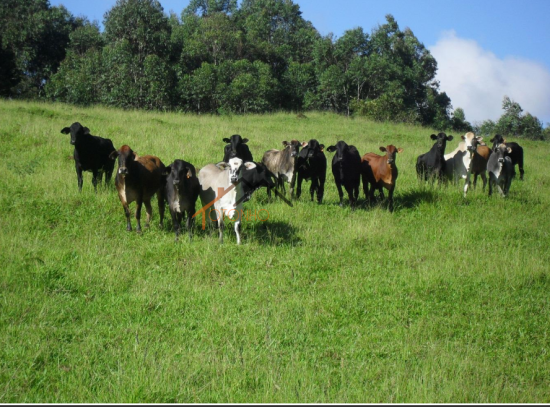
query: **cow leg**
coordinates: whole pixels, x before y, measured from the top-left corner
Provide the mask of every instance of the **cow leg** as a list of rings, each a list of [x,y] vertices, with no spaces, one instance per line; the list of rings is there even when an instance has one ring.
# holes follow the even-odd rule
[[[323,199],[324,194],[324,190],[325,178],[323,177],[318,179],[317,199],[317,200],[319,204],[321,204]]]
[[[342,187],[340,183],[336,182],[337,190],[338,188],[339,199],[340,201],[339,206],[343,207],[343,194]]]
[[[352,210],[354,210],[356,201],[354,197],[354,187],[351,187],[345,186],[348,197],[350,204]],[[357,192],[358,194],[358,191]]]
[[[493,191],[494,179],[494,177],[491,172],[489,175],[489,186],[488,195],[491,196]]]
[[[80,192],[82,191],[83,181],[83,173],[82,169],[77,162],[75,165],[77,176],[78,187]]]
[[[96,171],[95,169],[91,171],[93,175],[92,178],[92,183],[94,187],[94,190],[97,194],[97,185],[100,180],[101,179],[100,174],[97,169]]]
[[[369,194],[368,201],[369,199],[369,205],[372,205],[375,201],[375,195],[374,197],[375,189],[375,185],[367,181],[368,187],[370,189]]]
[[[175,239],[176,243],[178,241],[181,227],[181,223],[179,217],[180,214],[175,211],[171,210],[170,210],[172,221],[173,227],[175,234]]]
[[[159,213],[160,218],[159,225],[160,229],[163,229],[163,224],[165,213],[165,201],[164,196],[165,198],[165,192],[163,188],[161,190],[157,191],[157,198]]]
[[[480,175],[482,179],[483,183],[483,185],[482,190],[485,191],[486,186],[487,182],[487,179],[485,171],[484,173],[483,171]]]
[[[379,200],[382,201],[384,200],[385,196],[384,197],[383,187],[380,183],[378,186],[379,196]]]
[[[466,176],[466,178],[464,188],[464,198],[468,197],[467,196],[468,189],[470,184],[470,174],[469,172]]]
[[[223,232],[225,225],[224,226],[223,213],[222,215],[218,220],[219,238],[219,243],[222,244],[223,242]]]
[[[394,211],[393,201],[393,197],[394,189],[395,186],[393,186],[388,192],[388,199],[389,211],[392,212]]]
[[[152,208],[151,204],[150,199],[146,199],[148,200],[144,200],[144,202],[146,209],[146,223],[145,227],[148,228],[150,227],[150,223],[152,216]]]
[[[121,201],[125,214],[127,222],[127,226],[126,229],[128,231],[132,231],[131,223],[130,218],[130,212],[128,203],[124,202]]]
[[[473,182],[473,188],[475,192],[477,181],[478,175],[479,175],[478,173],[474,173]]]
[[[364,174],[362,174],[363,191],[365,196],[366,201],[367,200],[369,199],[368,194],[369,194],[368,187],[368,177]]]
[[[297,187],[296,194],[296,199],[299,199],[301,195],[301,190],[303,179],[303,177],[301,173],[298,173]]]
[[[318,187],[319,181],[317,177],[312,177],[311,179],[310,192],[311,200],[313,203],[314,199],[315,193],[317,190],[317,195],[319,194],[318,190],[319,186]]]
[[[140,221],[141,217],[141,213],[142,205],[143,203],[141,199],[137,200],[136,201],[136,211],[135,216],[137,223],[136,232],[141,233],[141,225]]]
[[[241,243],[240,233],[241,229],[241,223],[240,219],[237,219],[235,222],[234,228],[236,235],[237,240],[237,244],[240,245]]]
[[[524,181],[524,177],[523,160],[523,155],[522,153],[518,160],[518,164],[520,175],[520,180]]]
[[[192,211],[188,211],[187,214],[186,226],[188,231],[189,239],[191,242],[192,240],[192,229],[194,224],[194,220]]]
[[[294,172],[292,177],[290,181],[290,199],[292,200],[294,196],[294,190],[296,182],[296,172]]]

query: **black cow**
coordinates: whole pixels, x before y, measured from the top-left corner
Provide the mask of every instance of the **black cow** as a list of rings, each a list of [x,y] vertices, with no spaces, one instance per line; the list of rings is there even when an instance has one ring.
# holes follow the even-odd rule
[[[195,212],[195,205],[200,193],[200,184],[197,176],[195,167],[186,161],[177,159],[173,163],[166,167],[163,174],[167,176],[166,180],[165,195],[169,208],[175,233],[175,240],[178,240],[181,229],[181,224],[187,214],[186,225],[190,241],[192,238],[192,228],[194,221],[193,215]]]
[[[268,170],[264,164],[260,163],[255,163],[256,167],[243,172],[241,181],[243,185],[244,198],[243,202],[246,202],[250,200],[253,193],[258,189],[262,187],[265,187],[269,189],[274,188],[276,185],[274,180],[276,180],[275,176]]]
[[[422,154],[417,158],[416,169],[419,179],[425,180],[425,181],[429,179],[433,181],[436,177],[440,183],[444,179],[445,171],[445,160],[444,156],[447,141],[451,141],[453,138],[452,134],[448,136],[442,132],[437,135],[433,134],[429,137],[437,142],[432,147],[429,152]]]
[[[230,144],[226,145],[224,149],[224,155],[223,162],[228,163],[230,159],[236,157],[241,159],[245,162],[253,161],[252,155],[247,145],[246,144],[249,140],[246,138],[243,139],[240,135],[232,135],[231,138],[224,138],[223,141]]]
[[[518,143],[512,142],[507,142],[502,136],[497,134],[489,141],[493,143],[492,151],[496,151],[499,145],[505,143],[507,147],[508,147],[512,150],[509,154],[507,151],[506,155],[510,157],[513,165],[518,165],[520,174],[520,180],[523,180],[524,175],[523,162],[524,164],[523,157],[523,149]]]
[[[354,209],[359,195],[359,189],[361,177],[361,158],[359,153],[355,146],[349,145],[343,141],[339,141],[335,146],[328,146],[327,151],[332,152],[337,151],[332,160],[332,171],[338,191],[340,200],[340,206],[343,206],[343,197],[342,184],[348,193],[351,208]]]
[[[318,203],[322,203],[324,192],[324,186],[326,179],[326,175],[327,161],[324,152],[324,145],[319,143],[316,139],[311,139],[308,143],[308,145],[301,150],[299,154],[297,165],[298,178],[297,193],[296,197],[299,198],[301,194],[301,186],[303,180],[311,180],[310,192],[312,202],[316,191]]]
[[[116,150],[111,140],[91,135],[90,130],[79,123],[75,121],[70,128],[66,127],[61,130],[62,134],[70,134],[71,138],[70,143],[75,146],[73,155],[75,162],[79,191],[82,191],[83,180],[82,171],[91,171],[93,175],[92,182],[94,186],[94,190],[97,191],[97,184],[100,183],[104,172],[105,174],[105,185],[109,184],[115,164],[115,162],[108,157],[112,152]]]

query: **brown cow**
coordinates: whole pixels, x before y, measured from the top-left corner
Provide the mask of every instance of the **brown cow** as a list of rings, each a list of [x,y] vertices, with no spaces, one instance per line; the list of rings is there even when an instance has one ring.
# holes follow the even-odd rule
[[[395,164],[396,154],[402,152],[403,148],[397,148],[391,144],[386,147],[380,147],[380,151],[387,153],[383,156],[373,153],[366,153],[361,160],[361,170],[363,185],[363,190],[367,199],[371,202],[374,200],[374,190],[379,189],[380,198],[384,199],[383,187],[388,190],[389,211],[393,212],[393,194],[395,187],[395,183],[398,176],[398,170]],[[369,188],[368,184],[370,184],[370,194]]]
[[[140,223],[142,203],[145,204],[147,215],[146,227],[148,227],[152,216],[151,198],[156,192],[157,196],[160,218],[160,225],[162,228],[165,208],[164,201],[164,197],[165,179],[163,175],[165,167],[159,158],[151,155],[139,156],[127,145],[123,145],[120,149],[111,153],[110,158],[114,160],[118,157],[118,169],[115,180],[115,185],[127,219],[127,230],[132,231],[130,217],[129,204],[135,201],[137,205],[135,216],[137,223],[136,231],[141,233],[141,225]]]
[[[475,191],[477,180],[478,175],[481,175],[483,182],[483,192],[485,188],[487,183],[487,175],[486,177],[487,165],[488,159],[492,152],[492,150],[483,143],[478,145],[476,150],[476,154],[473,155],[471,166],[471,171],[474,176],[473,183],[473,187]]]

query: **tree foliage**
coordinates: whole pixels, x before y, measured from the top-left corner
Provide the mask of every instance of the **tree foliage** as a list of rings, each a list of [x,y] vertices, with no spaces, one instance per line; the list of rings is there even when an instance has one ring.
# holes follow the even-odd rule
[[[126,108],[159,109],[175,109],[200,113],[241,113],[286,110],[325,109],[349,115],[364,115],[374,120],[407,122],[463,132],[473,129],[461,107],[452,111],[451,100],[435,80],[437,61],[408,27],[402,30],[392,15],[387,15],[384,23],[367,32],[361,26],[348,30],[339,38],[331,34],[322,37],[311,23],[304,19],[298,5],[291,0],[192,0],[180,15],[167,15],[158,0],[119,0],[104,16],[104,31],[84,18],[75,18],[63,7],[51,7],[48,0],[4,0],[0,5],[0,96],[19,97],[45,97],[70,103],[86,105],[98,103]],[[486,122],[479,129],[542,139],[542,126],[536,117],[523,113],[518,104],[506,99],[503,105],[506,114],[496,123]]]

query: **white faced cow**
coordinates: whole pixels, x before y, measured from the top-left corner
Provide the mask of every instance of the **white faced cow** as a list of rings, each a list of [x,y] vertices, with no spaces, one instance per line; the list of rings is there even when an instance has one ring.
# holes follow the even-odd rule
[[[241,243],[240,234],[244,195],[242,181],[243,171],[251,170],[257,166],[252,162],[244,162],[239,158],[230,158],[229,163],[221,162],[216,165],[212,164],[208,164],[199,171],[198,178],[201,185],[200,192],[200,196],[204,211],[202,215],[208,219],[209,225],[214,221],[218,221],[219,229],[219,241],[223,244],[223,238],[224,218],[228,218],[234,221],[235,225],[234,227],[237,239],[237,244]]]
[[[496,147],[490,157],[487,165],[487,169],[489,174],[489,196],[491,196],[494,187],[497,187],[500,194],[504,197],[508,194],[511,184],[512,178],[515,176],[514,165],[509,155],[513,151],[510,147],[503,143]]]
[[[444,155],[445,161],[445,173],[448,179],[452,179],[457,184],[460,178],[465,179],[464,192],[464,197],[466,197],[470,182],[470,178],[473,171],[472,167],[474,156],[477,152],[477,147],[481,142],[483,138],[481,137],[476,137],[474,133],[469,132],[460,138],[464,141],[460,142],[458,147],[451,153]],[[485,175],[483,172],[482,176],[485,184]]]

